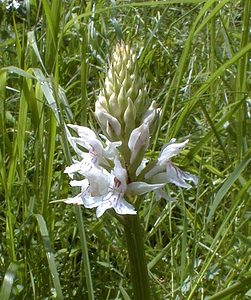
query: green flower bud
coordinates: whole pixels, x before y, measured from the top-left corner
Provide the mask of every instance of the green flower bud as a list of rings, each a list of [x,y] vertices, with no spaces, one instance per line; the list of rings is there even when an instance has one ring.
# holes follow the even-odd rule
[[[136,115],[137,113],[134,105],[131,99],[128,96],[127,100],[128,104],[124,114],[125,132],[125,136],[128,137],[129,137],[130,134],[135,127],[135,123]]]
[[[117,140],[118,138],[121,134],[121,126],[117,119],[108,112],[100,103],[101,102],[96,101],[95,106],[95,116],[100,125],[101,129],[102,127],[103,132],[113,140]]]

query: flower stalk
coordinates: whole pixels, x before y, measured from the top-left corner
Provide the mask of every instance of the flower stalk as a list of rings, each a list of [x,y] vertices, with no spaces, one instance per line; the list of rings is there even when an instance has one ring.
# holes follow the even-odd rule
[[[138,215],[128,215],[124,217],[124,226],[127,244],[130,265],[131,277],[132,284],[134,297],[133,299],[138,300],[148,300],[152,299],[151,294],[149,279],[144,247],[145,241],[144,237],[145,237],[143,229]]]

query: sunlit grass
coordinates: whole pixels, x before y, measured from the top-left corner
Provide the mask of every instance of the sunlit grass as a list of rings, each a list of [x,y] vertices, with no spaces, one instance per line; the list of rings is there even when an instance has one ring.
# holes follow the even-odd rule
[[[176,163],[199,176],[199,186],[184,192],[170,185],[170,195],[178,200],[174,203],[156,202],[151,194],[147,196],[140,212],[146,233],[146,252],[152,288],[156,299],[251,299],[250,210],[251,105],[250,98],[250,17],[251,1],[204,1],[116,2],[98,1],[94,2],[74,1],[53,1],[27,2],[28,6],[7,10],[1,2],[0,57],[0,233],[0,278],[1,286],[0,299],[130,299],[131,289],[125,241],[123,230],[118,223],[107,215],[97,221],[94,211],[67,206],[61,202],[52,201],[67,198],[70,193],[68,179],[63,172],[65,167],[71,163],[71,151],[65,138],[65,123],[88,124],[98,129],[92,115],[100,81],[104,78],[107,62],[116,42],[122,38],[137,49],[141,71],[149,84],[149,96],[164,107],[161,125],[148,156],[156,156],[162,145],[173,137],[183,140],[189,138],[189,147],[176,159]]]

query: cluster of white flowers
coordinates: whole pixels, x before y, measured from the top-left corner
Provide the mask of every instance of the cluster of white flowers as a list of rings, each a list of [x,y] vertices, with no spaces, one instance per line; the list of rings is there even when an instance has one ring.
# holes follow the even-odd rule
[[[67,204],[71,203],[91,208],[97,207],[96,213],[97,217],[102,216],[105,211],[112,208],[117,214],[124,215],[137,213],[132,203],[127,202],[134,195],[140,195],[153,191],[157,199],[163,198],[171,200],[163,188],[168,182],[184,188],[192,187],[187,181],[197,184],[197,177],[180,169],[172,163],[171,159],[181,151],[187,144],[188,140],[181,143],[175,143],[175,138],[162,148],[157,161],[148,161],[144,157],[150,143],[151,134],[158,121],[161,112],[154,101],[147,108],[145,98],[145,89],[142,81],[137,82],[135,62],[135,56],[129,47],[123,44],[117,45],[114,57],[115,62],[112,62],[105,82],[105,86],[101,91],[95,106],[95,116],[104,134],[97,134],[87,127],[69,124],[68,126],[76,132],[79,137],[73,137],[68,130],[68,140],[81,160],[77,160],[64,171],[73,179],[75,174],[79,175],[81,180],[71,180],[70,185],[76,187],[80,187],[81,191],[77,196],[64,200]],[[139,108],[142,101],[142,109]],[[129,60],[131,56],[133,63]]]
[[[197,184],[197,177],[187,172],[181,170],[171,162],[171,158],[176,155],[184,148],[188,141],[181,143],[175,143],[173,138],[169,144],[164,146],[156,162],[149,171],[145,158],[136,170],[136,178],[141,178],[143,173],[144,181],[139,181],[129,182],[128,173],[126,169],[124,160],[119,151],[122,142],[110,142],[104,135],[97,136],[94,131],[86,127],[68,124],[68,126],[75,130],[79,137],[69,137],[71,143],[74,147],[79,156],[81,156],[81,161],[76,161],[64,171],[72,178],[76,172],[85,178],[81,180],[71,180],[70,185],[81,187],[81,191],[77,196],[68,199],[64,202],[83,205],[87,208],[97,207],[96,215],[99,217],[108,209],[113,208],[119,214],[137,214],[132,204],[128,203],[125,199],[126,196],[135,195],[140,195],[154,190],[157,199],[162,197],[168,200],[170,199],[163,189],[168,182],[184,188],[189,188],[192,186],[185,181],[191,181]],[[131,134],[128,145],[131,151],[130,163],[133,163],[135,157],[140,149],[148,144],[149,140],[149,133],[148,124],[144,124],[134,130]],[[78,145],[88,150],[84,152]]]

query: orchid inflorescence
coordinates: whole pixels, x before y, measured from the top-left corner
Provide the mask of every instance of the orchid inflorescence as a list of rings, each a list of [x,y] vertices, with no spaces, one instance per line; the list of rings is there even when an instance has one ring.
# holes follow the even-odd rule
[[[139,78],[136,56],[128,45],[120,42],[116,47],[109,66],[108,72],[95,105],[95,117],[103,133],[99,134],[87,127],[69,124],[67,125],[77,133],[78,137],[73,137],[67,128],[68,140],[81,160],[74,160],[73,164],[64,170],[71,178],[70,186],[81,187],[81,192],[76,196],[65,200],[65,203],[71,203],[91,208],[97,207],[96,214],[98,218],[107,210],[113,208],[118,215],[137,214],[134,205],[127,199],[132,199],[134,195],[141,195],[153,191],[157,199],[163,198],[170,201],[170,198],[163,188],[168,182],[184,188],[192,187],[187,181],[197,184],[197,177],[180,169],[172,163],[171,159],[181,151],[187,144],[189,140],[179,143],[175,143],[175,139],[164,145],[156,161],[149,161],[144,157],[149,146],[151,137],[158,123],[161,112],[154,100],[149,106],[146,87],[143,80]],[[81,175],[81,180],[73,180],[75,174]]]

